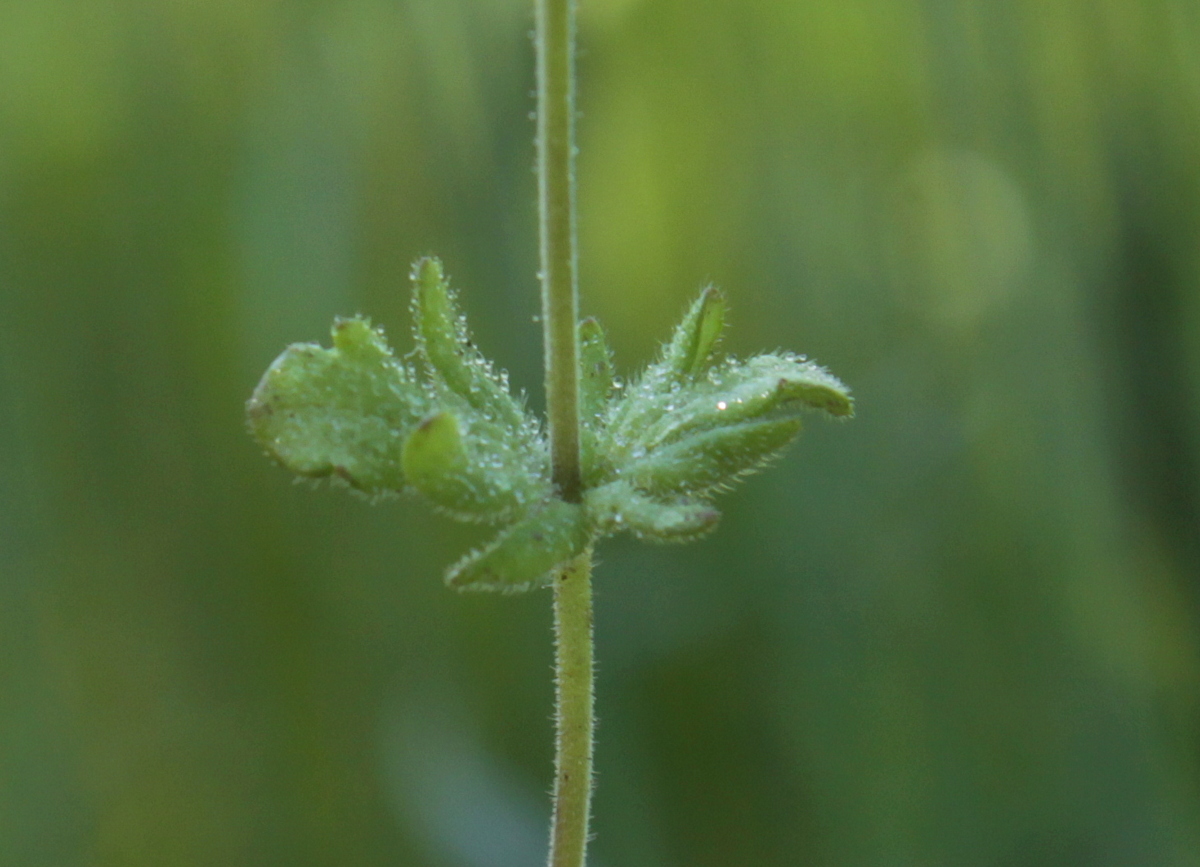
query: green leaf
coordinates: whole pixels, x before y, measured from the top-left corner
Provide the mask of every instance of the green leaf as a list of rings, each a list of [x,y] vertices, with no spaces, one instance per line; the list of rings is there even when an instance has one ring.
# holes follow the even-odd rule
[[[794,412],[801,406],[823,410],[835,416],[853,415],[853,403],[845,386],[815,363],[788,354],[755,356],[744,362],[731,361],[709,371],[708,375],[692,385],[664,394],[652,395],[636,392],[630,397],[648,405],[638,414],[641,424],[636,430],[628,423],[610,433],[620,448],[623,443],[626,452],[647,451],[675,441],[689,433],[764,418],[778,412]]]
[[[439,409],[454,414],[467,460],[462,471],[435,482],[428,474],[422,476],[425,494],[455,517],[470,520],[500,520],[514,518],[528,503],[542,499],[549,491],[549,456],[536,421],[526,414],[521,402],[510,393],[506,374],[496,372],[492,364],[475,348],[438,259],[422,258],[413,266],[413,322],[418,352],[427,369]]]
[[[719,290],[711,286],[703,290],[685,314],[683,319],[673,332],[672,339],[662,347],[657,361],[651,365],[626,393],[624,398],[613,414],[610,426],[616,431],[639,429],[662,414],[666,400],[676,393],[680,388],[693,382],[704,369],[720,336],[724,323],[725,301]]]
[[[579,324],[580,377],[579,394],[581,424],[595,428],[601,421],[614,389],[614,373],[611,355],[600,323],[594,318],[587,318]]]
[[[470,554],[448,569],[445,582],[454,589],[495,591],[507,593],[519,592],[544,586],[550,582],[555,568],[583,552],[592,541],[592,531],[583,506],[552,499],[520,521],[507,528],[485,548]]]
[[[773,458],[796,437],[802,427],[799,419],[785,419],[748,422],[695,432],[673,443],[636,457],[623,470],[623,478],[647,493],[663,496],[687,494],[702,496],[714,490],[727,487],[744,475],[754,472]]]
[[[606,533],[614,533],[627,530],[643,540],[655,542],[685,542],[694,540],[715,529],[721,514],[708,503],[681,499],[664,501],[654,499],[644,494],[625,481],[617,481],[589,491],[584,501],[592,520]]]
[[[579,395],[581,430],[581,464],[585,483],[592,482],[597,474],[596,464],[601,461],[597,447],[609,403],[614,390],[614,375],[611,354],[606,342],[604,332],[597,320],[588,317],[579,324],[579,350],[580,354]]]
[[[469,335],[465,318],[458,308],[439,259],[423,257],[415,263],[412,271],[413,291],[412,308],[414,329],[419,353],[428,368],[438,392],[456,396],[489,421],[511,430],[524,432],[528,426],[523,406],[510,394],[506,375],[496,372],[491,364],[476,348]]]
[[[543,475],[529,469],[517,449],[481,451],[482,447],[497,444],[492,437],[464,437],[459,422],[451,412],[440,411],[424,419],[409,436],[403,447],[402,462],[408,481],[444,511],[462,520],[500,521],[514,517],[533,501],[545,499],[551,492],[550,482]]]
[[[328,350],[314,344],[296,344],[287,348],[267,370],[246,406],[249,430],[273,458],[297,474],[310,477],[334,476],[365,492],[397,491],[405,485],[400,456],[404,439],[427,410],[427,399],[413,371],[394,357],[381,332],[372,328],[366,318],[337,319],[332,329],[333,347]]]
[[[659,364],[671,381],[686,381],[700,373],[711,355],[724,327],[725,301],[721,292],[715,287],[709,286],[703,290],[677,327],[670,342],[664,349]]]

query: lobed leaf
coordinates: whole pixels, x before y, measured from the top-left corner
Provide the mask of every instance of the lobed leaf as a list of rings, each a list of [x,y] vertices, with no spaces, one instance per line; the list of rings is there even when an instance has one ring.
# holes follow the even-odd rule
[[[413,371],[394,357],[383,336],[364,318],[336,319],[332,330],[333,346],[328,350],[314,344],[296,344],[287,348],[269,367],[246,405],[247,419],[252,434],[274,459],[297,474],[310,477],[332,476],[343,479],[354,487],[372,493],[399,490],[405,485],[400,453],[405,438],[427,409],[427,399]]]

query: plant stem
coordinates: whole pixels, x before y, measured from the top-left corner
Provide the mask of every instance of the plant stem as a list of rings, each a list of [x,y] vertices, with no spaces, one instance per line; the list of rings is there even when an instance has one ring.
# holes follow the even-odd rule
[[[556,645],[556,717],[557,739],[553,821],[551,831],[549,867],[583,867],[586,859],[592,778],[593,728],[593,651],[591,585],[591,554],[590,549],[560,569],[554,584],[554,613]]]
[[[562,499],[579,503],[582,493],[578,393],[578,312],[574,157],[575,86],[574,75],[575,29],[574,0],[536,0],[537,92],[538,96],[537,151],[542,313],[546,366],[546,394],[550,441],[552,478]],[[554,587],[556,698],[556,745],[554,801],[549,860],[550,867],[585,867],[592,780],[593,720],[593,651],[591,591],[591,550],[557,570]]]
[[[563,500],[579,503],[581,492],[580,451],[579,442],[576,246],[575,241],[574,134],[575,101],[574,68],[575,17],[573,0],[536,0],[537,91],[538,95],[537,149],[542,309],[546,363],[546,391],[553,479]]]

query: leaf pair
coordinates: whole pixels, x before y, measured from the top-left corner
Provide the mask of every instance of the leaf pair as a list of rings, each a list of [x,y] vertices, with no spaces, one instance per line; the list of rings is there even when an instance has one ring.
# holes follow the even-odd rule
[[[247,405],[249,429],[272,457],[301,476],[336,478],[373,496],[412,487],[453,518],[501,525],[495,540],[451,566],[445,579],[454,588],[516,591],[544,585],[556,567],[580,554],[602,536],[626,530],[652,541],[688,541],[714,529],[720,517],[708,499],[777,455],[800,431],[799,408],[817,408],[836,416],[851,416],[854,406],[843,384],[819,366],[790,354],[759,355],[744,362],[713,357],[726,316],[723,296],[714,288],[703,290],[653,364],[628,388],[618,389],[603,330],[592,318],[579,324],[581,453],[585,491],[582,505],[559,500],[550,481],[548,443],[507,380],[475,347],[438,260],[426,257],[414,265],[412,310],[417,365],[396,358],[381,333],[362,318],[335,321],[331,349],[311,344],[293,344],[270,366]]]

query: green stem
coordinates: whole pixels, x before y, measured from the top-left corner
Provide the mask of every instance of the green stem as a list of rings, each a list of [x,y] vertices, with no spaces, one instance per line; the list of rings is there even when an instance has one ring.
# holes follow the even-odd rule
[[[557,738],[554,806],[548,867],[583,867],[586,859],[592,778],[593,726],[593,653],[591,583],[591,554],[589,550],[560,569],[554,584],[554,613],[556,644],[556,718]]]
[[[562,499],[578,503],[582,494],[578,381],[577,290],[574,156],[575,87],[574,74],[575,31],[574,0],[536,0],[537,93],[538,97],[537,150],[542,313],[546,364],[546,392],[552,478]],[[593,654],[591,588],[591,555],[589,550],[557,571],[554,587],[554,613],[556,644],[556,767],[549,867],[585,867],[592,781],[593,724]]]
[[[573,0],[537,0],[537,82],[538,104],[537,146],[542,312],[546,366],[546,388],[553,480],[564,500],[578,503],[582,494],[579,441],[576,247],[575,243],[574,130],[575,105],[574,66],[575,21]]]

